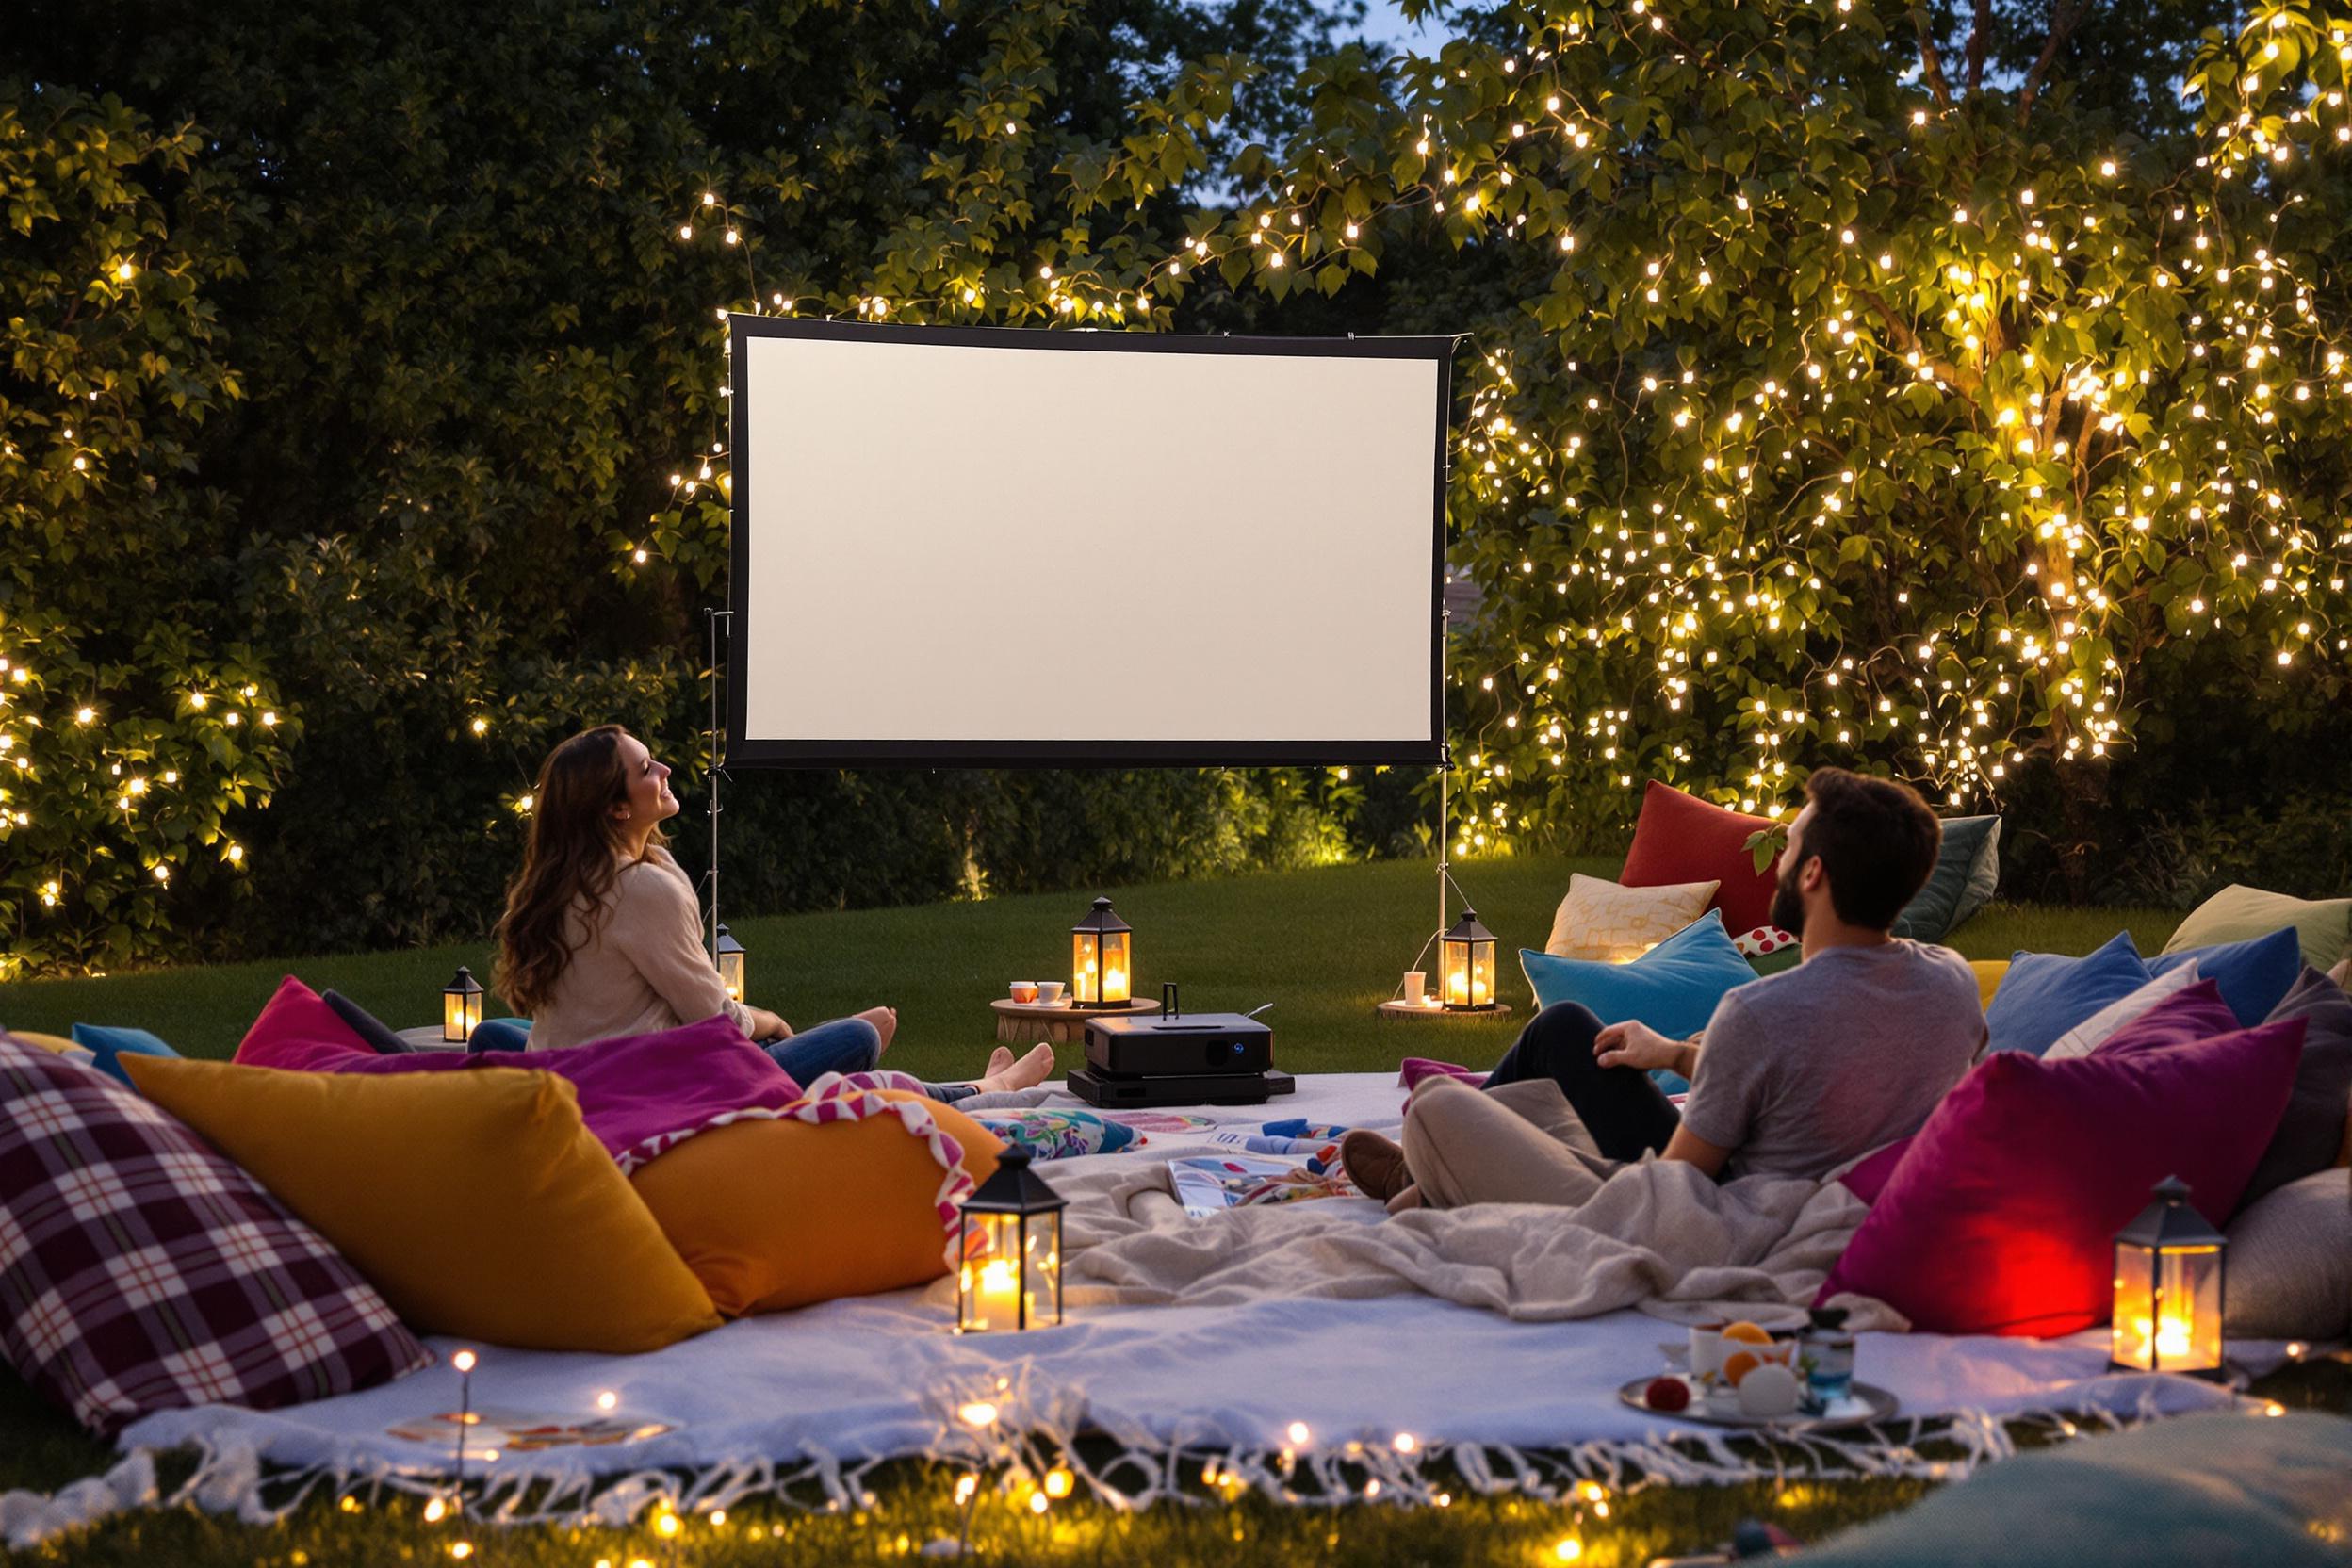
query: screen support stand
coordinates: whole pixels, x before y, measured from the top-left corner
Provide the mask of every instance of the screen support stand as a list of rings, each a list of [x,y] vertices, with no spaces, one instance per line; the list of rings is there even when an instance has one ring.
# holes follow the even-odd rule
[[[719,691],[720,670],[719,651],[722,622],[731,631],[732,611],[706,610],[709,626],[710,759],[708,816],[710,827],[710,851],[705,881],[708,896],[708,943],[713,965],[717,964],[720,923],[718,896],[720,846],[721,784],[725,777]]]
[[[1450,607],[1441,608],[1441,665],[1439,684],[1440,724],[1440,808],[1437,837],[1438,916],[1435,931],[1442,932],[1447,928],[1447,894],[1450,884],[1450,780],[1452,762],[1450,742],[1445,720],[1445,654],[1450,640]]]

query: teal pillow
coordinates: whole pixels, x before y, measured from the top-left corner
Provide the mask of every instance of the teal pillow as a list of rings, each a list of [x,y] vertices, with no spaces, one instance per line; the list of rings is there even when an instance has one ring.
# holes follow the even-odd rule
[[[1728,937],[1720,911],[1711,909],[1639,957],[1624,963],[1565,958],[1522,948],[1522,968],[1541,1008],[1565,1002],[1581,1003],[1606,1024],[1635,1020],[1672,1038],[1684,1038],[1703,1029],[1724,993],[1757,977],[1755,970]],[[1678,1092],[1688,1085],[1677,1075],[1661,1072],[1652,1074],[1667,1092]]]
[[[2059,1037],[2100,1010],[2147,984],[2153,974],[2140,956],[2129,931],[2121,932],[2089,956],[2080,956],[2016,952],[1985,1013],[1989,1051],[2022,1051],[2038,1057],[2047,1053]]]
[[[136,1028],[90,1025],[77,1022],[72,1025],[71,1034],[74,1042],[92,1052],[96,1069],[137,1091],[119,1058],[125,1054],[174,1058],[180,1054],[155,1034]]]
[[[1944,820],[1937,861],[1927,883],[1903,910],[1891,929],[1894,936],[1928,942],[1940,942],[1992,898],[1998,887],[2000,816],[1992,815]]]

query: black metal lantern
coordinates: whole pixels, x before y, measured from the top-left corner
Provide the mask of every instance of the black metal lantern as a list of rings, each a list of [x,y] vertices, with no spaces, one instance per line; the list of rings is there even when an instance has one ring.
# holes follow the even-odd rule
[[[465,1044],[482,1020],[483,989],[471,974],[468,968],[461,966],[449,985],[443,988],[444,1011],[442,1039],[445,1043]]]
[[[2168,1177],[2154,1187],[2155,1200],[2115,1237],[2111,1366],[2120,1370],[2181,1373],[2217,1381],[2224,1380],[2223,1336],[2226,1237],[2187,1203],[2190,1188],[2176,1178]]]
[[[1444,1008],[1457,1011],[1492,1009],[1499,1003],[1495,988],[1495,937],[1478,922],[1475,909],[1465,908],[1461,920],[1440,936],[1440,996]]]
[[[1010,1147],[999,1154],[996,1172],[962,1203],[959,1250],[957,1332],[983,1332],[1058,1326],[1062,1319],[1061,1275],[1061,1222],[1065,1200],[1031,1170],[1028,1153]]]
[[[716,967],[728,1000],[742,1003],[745,996],[745,975],[746,951],[724,923],[717,927],[714,950]]]
[[[1110,899],[1098,896],[1087,915],[1072,928],[1072,976],[1068,998],[1069,1005],[1080,1008],[1126,1007],[1133,992],[1132,928],[1113,911]]]

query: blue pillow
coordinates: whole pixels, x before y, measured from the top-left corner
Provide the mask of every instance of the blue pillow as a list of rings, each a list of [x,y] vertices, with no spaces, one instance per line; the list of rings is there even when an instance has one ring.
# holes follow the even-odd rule
[[[2190,961],[2197,962],[2200,979],[2216,980],[2223,999],[2245,1028],[2262,1023],[2298,980],[2302,968],[2299,931],[2290,925],[2263,937],[2238,942],[2180,950],[2147,960],[2151,974],[2161,974]]]
[[[1606,1024],[1635,1020],[1672,1038],[1687,1037],[1704,1027],[1725,992],[1756,979],[1756,972],[1726,933],[1720,911],[1711,909],[1642,956],[1624,963],[1565,958],[1526,949],[1520,951],[1521,966],[1542,1009],[1562,1002],[1580,1002]],[[1661,1070],[1652,1075],[1667,1092],[1677,1092],[1688,1086],[1678,1075]]]
[[[91,1051],[97,1070],[136,1090],[119,1057],[125,1054],[175,1058],[180,1054],[153,1033],[135,1028],[90,1025],[77,1022],[71,1026],[71,1036],[74,1043]]]
[[[2016,952],[1984,1015],[1991,1051],[2020,1051],[2041,1057],[2061,1036],[2112,1003],[2131,994],[2153,977],[2126,930],[2086,956]]]

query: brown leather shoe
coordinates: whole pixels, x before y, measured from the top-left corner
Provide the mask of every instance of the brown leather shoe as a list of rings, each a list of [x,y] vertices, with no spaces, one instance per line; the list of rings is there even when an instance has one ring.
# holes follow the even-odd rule
[[[1364,1195],[1385,1202],[1413,1184],[1402,1150],[1396,1142],[1370,1131],[1359,1130],[1345,1134],[1340,1144],[1341,1162],[1348,1175]]]

